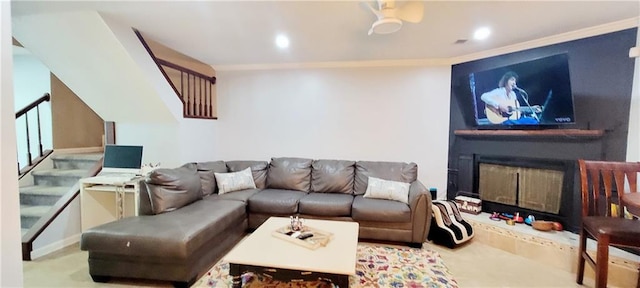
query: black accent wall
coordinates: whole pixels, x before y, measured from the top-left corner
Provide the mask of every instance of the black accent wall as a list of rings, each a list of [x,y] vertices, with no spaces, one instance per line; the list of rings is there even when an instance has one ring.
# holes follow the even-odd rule
[[[635,60],[628,57],[628,50],[636,44],[637,28],[625,30],[507,54],[454,65],[452,69],[451,103],[449,145],[448,181],[447,198],[452,199],[459,193],[477,193],[477,181],[476,160],[480,157],[507,157],[553,161],[558,160],[575,165],[568,169],[574,176],[567,178],[574,180],[563,193],[563,217],[554,220],[562,221],[567,229],[575,232],[579,223],[580,203],[579,180],[576,160],[580,158],[598,160],[625,161],[634,65]],[[576,123],[560,127],[552,127],[548,129],[565,129],[604,130],[603,137],[577,137],[483,136],[468,137],[455,135],[455,130],[475,130],[474,107],[472,97],[464,93],[460,93],[460,85],[468,85],[468,81],[462,81],[470,73],[514,64],[561,53],[568,53],[571,87],[574,99]],[[516,212],[507,207],[493,208],[506,210],[494,212]]]

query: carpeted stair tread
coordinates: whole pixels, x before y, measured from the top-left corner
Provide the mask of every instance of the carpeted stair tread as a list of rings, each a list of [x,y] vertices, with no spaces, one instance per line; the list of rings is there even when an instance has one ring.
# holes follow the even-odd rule
[[[81,154],[60,154],[52,156],[53,161],[54,160],[76,160],[83,161],[81,160],[92,161],[97,161],[101,159],[103,157],[103,153],[83,153]]]
[[[89,169],[93,167],[97,162],[99,162],[103,155],[102,153],[84,153],[82,154],[61,154],[52,156],[52,158],[54,165],[53,167],[60,169]]]
[[[45,215],[47,215],[52,208],[60,199],[64,195],[69,192],[71,187],[75,185],[81,178],[89,177],[89,171],[103,157],[103,153],[82,153],[78,154],[60,154],[51,156],[54,168],[32,171],[33,185],[20,187],[20,210],[21,226],[23,235],[31,227]]]
[[[41,205],[35,206],[21,205],[21,207],[20,212],[21,216],[34,217],[40,217],[44,215],[50,210],[52,206]]]
[[[84,178],[82,177],[87,177],[88,171],[85,169],[44,169],[46,170],[33,171],[32,174],[34,176],[58,176],[75,177]]]
[[[67,186],[57,186],[37,185],[33,185],[31,186],[25,186],[19,188],[21,194],[43,195],[62,196],[67,193],[71,188]]]

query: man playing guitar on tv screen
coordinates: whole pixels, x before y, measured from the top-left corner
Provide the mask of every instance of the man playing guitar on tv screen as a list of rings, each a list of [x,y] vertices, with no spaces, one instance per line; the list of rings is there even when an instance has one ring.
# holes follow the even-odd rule
[[[521,94],[524,91],[516,87],[516,83],[518,76],[515,72],[510,71],[503,75],[498,84],[499,87],[481,95],[481,99],[485,104],[485,111],[488,121],[494,124],[513,125],[530,125],[540,123],[537,114],[542,112],[540,105],[521,107],[516,94],[514,90],[520,90]]]

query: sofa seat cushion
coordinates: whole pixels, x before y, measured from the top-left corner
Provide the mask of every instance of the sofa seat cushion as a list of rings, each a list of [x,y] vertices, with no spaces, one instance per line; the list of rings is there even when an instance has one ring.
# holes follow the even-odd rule
[[[355,161],[339,160],[314,160],[312,164],[311,192],[334,193],[339,193],[352,194],[354,182]]]
[[[365,198],[361,195],[357,195],[354,199],[352,207],[352,218],[357,221],[395,222],[411,222],[411,211],[409,205],[396,201],[379,199]]]
[[[322,216],[333,216],[331,217],[347,216],[351,216],[351,208],[354,196],[348,194],[330,193],[311,193],[301,198],[300,201],[298,211],[302,214]]]
[[[249,211],[253,213],[278,214],[282,215],[285,214],[294,214],[298,212],[298,206],[299,200],[307,194],[306,192],[277,189],[265,189],[249,198]]]
[[[218,199],[230,200],[241,201],[247,203],[249,198],[256,194],[256,193],[260,192],[260,189],[247,189],[245,190],[235,191],[222,194],[223,195],[215,194],[217,195],[212,195],[209,197],[205,198],[205,200],[214,201]]]
[[[171,212],[155,215],[149,215],[125,218],[88,229],[81,236],[81,250],[113,255],[134,256],[161,259],[167,261],[174,259],[185,260],[200,247],[232,226],[242,222],[247,217],[244,202],[227,200],[209,201],[201,200]]]

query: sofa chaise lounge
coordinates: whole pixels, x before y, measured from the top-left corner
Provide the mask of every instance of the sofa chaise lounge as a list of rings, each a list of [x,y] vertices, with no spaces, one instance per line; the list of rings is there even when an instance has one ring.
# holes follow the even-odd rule
[[[412,163],[333,160],[317,160],[301,158],[273,158],[269,161],[221,161],[190,163],[174,169],[156,169],[142,181],[139,199],[139,216],[125,218],[89,229],[81,235],[81,249],[89,252],[89,271],[94,281],[104,282],[113,277],[136,278],[172,281],[175,286],[190,286],[248,232],[258,227],[271,216],[287,216],[298,215],[303,218],[312,218],[359,222],[359,239],[403,242],[413,247],[420,247],[426,239],[431,223],[431,194],[417,178],[417,165]]]

